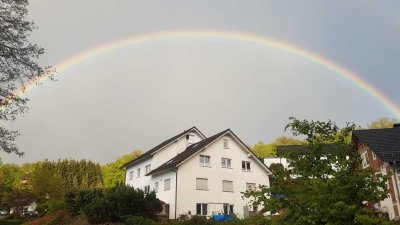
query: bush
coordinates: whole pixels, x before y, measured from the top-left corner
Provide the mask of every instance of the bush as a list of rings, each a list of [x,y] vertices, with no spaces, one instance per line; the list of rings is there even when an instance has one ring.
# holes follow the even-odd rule
[[[130,216],[124,216],[124,221],[126,225],[155,225],[157,224],[153,221],[149,219],[146,219],[142,217],[138,216],[132,216],[128,215]]]
[[[76,215],[83,212],[87,217],[89,222],[94,223],[122,222],[128,216],[140,216],[146,219],[156,219],[156,214],[162,210],[161,202],[156,198],[156,194],[153,192],[146,195],[141,190],[137,191],[132,187],[120,185],[110,189],[99,189],[85,190],[77,192],[69,192],[66,196],[66,207],[71,214]]]

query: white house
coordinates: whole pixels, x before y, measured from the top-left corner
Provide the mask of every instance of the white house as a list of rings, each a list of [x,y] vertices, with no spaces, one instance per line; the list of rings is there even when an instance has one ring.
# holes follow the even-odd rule
[[[154,189],[158,198],[165,203],[164,211],[171,219],[178,218],[183,215],[199,215],[210,216],[214,214],[235,214],[240,218],[247,217],[254,209],[248,206],[249,199],[242,199],[242,192],[249,188],[255,188],[259,185],[269,185],[269,177],[271,173],[266,165],[256,157],[244,143],[229,129],[223,131],[208,138],[203,135],[195,126],[163,142],[134,160],[126,164],[126,184],[142,190],[146,193]]]

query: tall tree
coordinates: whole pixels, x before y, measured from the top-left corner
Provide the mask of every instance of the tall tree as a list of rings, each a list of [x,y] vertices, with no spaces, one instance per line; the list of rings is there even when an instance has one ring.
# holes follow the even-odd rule
[[[251,202],[256,205],[263,205],[266,211],[277,212],[283,212],[283,224],[307,225],[305,224],[323,225],[384,224],[389,222],[380,217],[367,203],[375,203],[386,198],[388,193],[386,182],[388,177],[369,169],[363,170],[360,165],[360,158],[357,152],[352,150],[346,141],[349,134],[355,127],[352,123],[341,129],[333,121],[322,122],[318,121],[298,120],[290,117],[290,122],[286,127],[296,136],[305,136],[307,152],[300,155],[294,152],[289,155],[290,162],[290,170],[285,170],[281,167],[275,167],[274,182],[271,187],[261,186],[256,190],[247,191],[243,196],[251,198]]]
[[[38,62],[38,58],[44,53],[44,49],[29,41],[29,37],[31,33],[35,28],[34,23],[26,20],[28,0],[0,0],[0,121],[13,121],[18,114],[24,113],[28,110],[26,104],[28,99],[20,96],[20,90],[24,91],[27,85],[37,82],[38,78],[45,76],[52,78],[54,71],[49,67],[43,67]],[[24,152],[20,152],[14,142],[18,135],[18,131],[10,131],[3,127],[0,127],[0,150],[10,153],[15,153],[20,155]]]
[[[256,154],[257,157],[262,158],[273,156],[277,156],[277,146],[292,145],[298,145],[303,143],[303,141],[292,137],[281,136],[276,139],[275,140],[275,141],[269,144],[263,143],[265,142],[260,141],[256,144],[255,145],[250,147],[252,151]]]
[[[125,178],[125,170],[121,168],[124,164],[136,158],[142,154],[144,153],[140,150],[134,150],[132,153],[124,155],[118,158],[115,162],[107,164],[104,166],[102,168],[103,177],[104,181],[104,185],[106,188],[110,188],[115,186],[119,183],[120,183],[124,182]]]
[[[388,128],[392,128],[394,124],[398,122],[398,120],[396,119],[390,119],[386,117],[382,117],[374,121],[367,125],[367,128],[370,129],[375,129]]]

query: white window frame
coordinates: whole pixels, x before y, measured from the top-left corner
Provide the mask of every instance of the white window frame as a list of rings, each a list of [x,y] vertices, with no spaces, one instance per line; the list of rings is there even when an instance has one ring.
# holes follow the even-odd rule
[[[144,194],[149,194],[150,192],[150,185],[145,185],[143,188]]]
[[[223,148],[225,149],[229,149],[229,140],[227,139],[223,139]]]
[[[145,166],[145,173],[146,175],[151,172],[151,164],[149,164]]]
[[[368,152],[366,151],[361,154],[362,166],[363,168],[367,168],[369,165],[368,156]]]
[[[171,187],[171,179],[165,179],[164,182],[164,191],[170,190],[171,189],[170,185]],[[167,183],[167,181],[169,185],[168,186],[166,185]]]
[[[159,189],[159,182],[155,182],[154,189],[155,193],[158,193]]]
[[[232,168],[232,160],[229,158],[221,158],[221,167],[224,168]]]
[[[200,166],[203,167],[210,167],[210,161],[211,157],[206,155],[200,155],[199,160]],[[208,159],[208,162],[206,162],[206,159]]]
[[[196,215],[200,215],[204,216],[208,215],[208,204],[206,203],[196,203]],[[198,205],[200,205],[200,214],[198,214],[197,209]],[[204,211],[204,207],[205,205],[206,209]]]
[[[376,160],[377,158],[376,154],[372,151],[372,156],[373,160]]]
[[[242,164],[242,171],[247,172],[251,172],[251,162],[249,161],[244,161],[243,159]],[[245,166],[243,169],[243,162]]]
[[[133,172],[135,171],[130,171],[129,174],[129,180],[133,180],[133,175],[134,177]]]
[[[247,191],[256,190],[257,186],[256,187],[256,183],[252,183],[246,182],[246,189]]]
[[[140,168],[138,168],[137,171],[137,178],[141,177],[140,176]]]

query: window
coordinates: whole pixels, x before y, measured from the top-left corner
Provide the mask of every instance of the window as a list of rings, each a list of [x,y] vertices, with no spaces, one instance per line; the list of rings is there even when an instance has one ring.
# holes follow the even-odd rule
[[[150,164],[146,166],[145,167],[145,174],[146,174],[150,173],[151,169],[151,164]]]
[[[190,133],[190,134],[187,135],[186,138],[187,139],[189,144],[191,144],[195,143],[195,134]]]
[[[150,186],[149,185],[145,185],[147,186],[144,186],[144,194],[149,194],[150,190]]]
[[[222,183],[222,191],[225,192],[233,192],[233,182],[231,181],[223,180]]]
[[[368,154],[367,156],[367,151],[365,151],[365,152],[361,154],[362,163],[362,167],[365,168],[369,166],[369,163],[367,158]]]
[[[170,205],[169,204],[165,204],[162,209],[162,214],[167,215],[169,215],[170,207]]]
[[[170,190],[170,179],[166,179],[165,181],[164,179],[164,190]]]
[[[235,205],[231,205],[228,203],[224,203],[223,206],[223,211],[225,215],[233,215],[233,206]]]
[[[196,178],[196,190],[208,190],[208,179],[206,178]]]
[[[254,183],[246,183],[246,190],[255,190],[256,188],[256,184]]]
[[[227,158],[222,158],[221,161],[221,166],[224,168],[231,168],[231,159]]]
[[[251,163],[248,161],[242,161],[242,170],[245,171],[251,171]]]
[[[372,151],[373,160],[377,160],[375,159],[377,158],[375,153],[373,152]]]
[[[140,177],[140,168],[138,168],[137,171],[137,177]]]
[[[157,193],[158,193],[159,187],[159,182],[156,182],[154,187],[154,191]]]
[[[229,140],[228,139],[224,139],[223,142],[224,149],[229,149]]]
[[[196,214],[199,215],[207,215],[208,207],[208,205],[204,203],[197,203],[196,206]]]
[[[200,155],[200,166],[207,167],[209,167],[210,163],[210,156]]]
[[[130,171],[129,174],[129,180],[133,180],[133,171]]]

